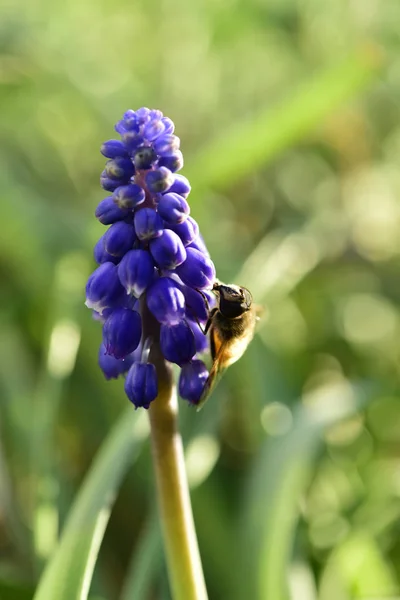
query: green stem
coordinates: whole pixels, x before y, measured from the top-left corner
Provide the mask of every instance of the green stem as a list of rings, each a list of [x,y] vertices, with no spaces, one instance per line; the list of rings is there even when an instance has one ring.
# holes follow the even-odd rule
[[[184,460],[182,440],[178,429],[177,418],[178,413],[176,389],[170,376],[167,381],[161,381],[159,394],[156,400],[151,405],[149,412],[153,456],[157,486],[158,498],[167,564],[173,600],[207,600],[207,595],[194,524]]]
[[[144,296],[141,298],[141,308],[143,331],[143,339],[152,341],[149,359],[156,367],[158,382],[158,397],[150,404],[149,413],[153,459],[157,488],[157,494],[169,579],[173,600],[207,600],[207,594],[193,518],[187,477],[184,460],[183,446],[178,425],[178,403],[171,365],[167,363],[161,351],[159,342],[160,326],[148,308]]]

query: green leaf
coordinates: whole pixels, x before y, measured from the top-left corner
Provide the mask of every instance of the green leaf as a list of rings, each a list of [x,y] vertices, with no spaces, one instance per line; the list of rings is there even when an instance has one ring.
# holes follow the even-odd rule
[[[221,188],[228,183],[230,185],[256,170],[260,166],[269,162],[282,151],[298,142],[319,125],[339,105],[365,87],[375,76],[382,64],[381,53],[377,47],[369,45],[359,49],[345,60],[318,74],[310,81],[305,82],[299,90],[274,108],[268,107],[258,115],[252,116],[251,120],[240,123],[229,131],[225,131],[223,136],[212,142],[190,163],[195,166],[187,169],[185,174],[191,181],[194,189],[209,187]]]
[[[41,572],[42,565],[53,552],[57,542],[59,515],[59,490],[64,488],[61,472],[57,472],[57,453],[53,450],[58,413],[63,401],[66,385],[74,369],[81,338],[79,320],[82,304],[82,293],[89,270],[88,260],[83,254],[75,252],[64,255],[55,265],[53,280],[49,293],[48,321],[46,325],[47,335],[33,399],[35,418],[29,429],[31,460],[30,464],[32,481],[35,481],[31,518],[32,522],[34,558],[37,571]]]
[[[163,550],[161,534],[158,516],[155,509],[150,515],[147,525],[135,549],[121,595],[120,600],[145,600],[149,597],[149,593],[152,585],[159,577],[163,563]]]
[[[245,551],[243,567],[247,576],[242,578],[244,589],[241,596],[262,600],[269,598],[276,600],[288,600],[287,575],[299,511],[298,504],[301,493],[306,486],[316,453],[321,443],[321,436],[327,427],[352,414],[364,405],[370,399],[371,393],[362,387],[352,386],[344,381],[318,389],[297,406],[293,414],[292,426],[287,433],[279,437],[271,437],[266,440],[254,469],[248,489],[248,501],[245,514],[243,535]],[[249,572],[255,576],[249,577]]]
[[[34,600],[86,600],[88,593],[97,556],[117,491],[125,474],[148,434],[147,420],[144,412],[138,413],[129,408],[115,426],[94,460],[93,464],[79,492],[72,509],[60,542],[40,581]]]

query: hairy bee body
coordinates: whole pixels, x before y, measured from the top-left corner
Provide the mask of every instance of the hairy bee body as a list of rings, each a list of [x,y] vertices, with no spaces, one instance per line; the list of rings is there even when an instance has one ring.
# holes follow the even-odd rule
[[[221,312],[217,311],[213,316],[210,328],[210,336],[211,358],[215,360],[222,346],[224,346],[223,355],[220,360],[222,368],[226,368],[241,358],[253,337],[256,320],[256,316],[255,311],[249,310],[239,317],[232,319],[224,317]]]
[[[211,355],[213,363],[201,397],[197,407],[201,408],[207,400],[218,379],[222,374],[224,370],[238,360],[242,356],[253,337],[258,316],[258,308],[253,303],[251,293],[245,288],[231,284],[227,285],[217,281],[212,288],[217,300],[217,306],[210,311],[205,330],[206,335],[209,331]]]

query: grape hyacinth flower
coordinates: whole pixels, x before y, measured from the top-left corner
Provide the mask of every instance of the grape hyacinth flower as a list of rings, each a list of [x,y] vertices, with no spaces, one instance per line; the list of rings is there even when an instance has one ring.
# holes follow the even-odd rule
[[[93,254],[98,266],[89,278],[86,289],[86,305],[94,311],[94,317],[103,323],[103,339],[99,352],[99,365],[107,379],[125,375],[125,391],[129,399],[137,407],[148,408],[157,396],[159,387],[157,361],[160,357],[179,366],[181,370],[179,385],[180,395],[194,406],[199,401],[208,372],[199,355],[208,349],[208,341],[200,329],[206,322],[207,312],[201,290],[206,296],[215,279],[215,269],[199,231],[198,225],[191,215],[188,199],[191,188],[187,179],[177,172],[183,165],[183,156],[180,150],[180,139],[174,135],[174,123],[158,110],[142,109],[128,110],[114,128],[121,138],[108,140],[101,146],[101,153],[108,159],[100,178],[101,185],[108,193],[96,208],[95,215],[102,224],[109,227],[96,244]]]

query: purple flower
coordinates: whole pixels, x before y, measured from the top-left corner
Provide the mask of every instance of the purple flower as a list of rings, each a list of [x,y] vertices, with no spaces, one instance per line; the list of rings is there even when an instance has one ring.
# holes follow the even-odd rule
[[[178,324],[185,317],[185,298],[182,292],[174,281],[167,277],[163,277],[154,281],[147,291],[146,297],[147,301],[147,306],[159,323],[174,325]]]
[[[165,167],[161,167],[160,169],[154,170],[148,172],[145,179],[148,190],[152,193],[159,193],[166,192],[170,188],[174,181],[173,175],[170,170]]]
[[[164,135],[171,134],[174,132],[175,128],[175,126],[173,122],[170,118],[166,117],[164,117],[163,116],[162,121],[164,125]]]
[[[139,298],[153,280],[154,274],[154,262],[149,252],[141,249],[130,250],[122,259],[118,267],[118,274],[121,282],[128,294],[132,294],[136,297]]]
[[[161,217],[155,209],[146,207],[136,211],[134,218],[134,224],[137,237],[142,241],[160,237],[163,232],[163,221]]]
[[[198,235],[189,245],[190,248],[193,248],[197,250],[209,258],[210,256],[207,249],[203,239],[201,235],[199,233]]]
[[[105,225],[109,225],[114,223],[118,221],[121,221],[128,217],[129,212],[121,207],[117,206],[112,195],[101,201],[97,207],[95,213],[95,215],[100,222]]]
[[[121,257],[132,248],[136,238],[135,230],[134,226],[124,221],[120,221],[111,225],[107,232],[104,235],[104,245],[105,251],[114,256]]]
[[[104,189],[108,191],[112,192],[118,187],[128,182],[126,181],[113,179],[109,177],[108,176],[105,170],[101,173],[100,179],[100,183],[103,188]]]
[[[198,320],[204,323],[207,321],[208,313],[203,296],[196,290],[181,283],[180,288],[185,298],[186,312],[187,317],[192,320]],[[211,309],[213,305],[214,296],[206,291],[202,292],[207,298],[208,303]]]
[[[194,360],[183,366],[180,374],[178,387],[180,396],[184,399],[189,401],[190,404],[196,405],[200,400],[208,375],[207,369],[204,363],[199,360]]]
[[[138,347],[141,338],[142,330],[141,318],[139,312],[124,308],[118,308],[112,312],[103,325],[103,342],[107,353],[118,359],[124,358]]]
[[[197,223],[192,217],[188,217],[184,222],[176,224],[167,224],[166,228],[170,229],[176,233],[180,238],[185,246],[192,245],[197,239],[199,231],[199,228]]]
[[[157,154],[151,146],[141,146],[136,149],[133,155],[133,161],[136,169],[141,170],[145,169],[150,169],[157,160]]]
[[[174,181],[169,189],[169,192],[174,192],[186,198],[189,194],[191,190],[190,184],[187,178],[180,174],[174,173]]]
[[[124,157],[128,155],[126,148],[124,144],[121,140],[116,140],[112,139],[107,141],[102,144],[101,149],[101,153],[106,157],[111,159],[119,157]]]
[[[174,225],[181,223],[185,221],[190,212],[190,207],[186,200],[178,194],[174,193],[167,193],[163,195],[158,203],[157,208],[159,215],[168,223]]]
[[[163,235],[156,239],[150,241],[150,251],[157,265],[162,269],[172,270],[183,263],[186,259],[187,254],[184,246],[177,234],[170,230],[164,230]]]
[[[135,362],[130,368],[125,383],[125,391],[130,401],[134,404],[136,408],[142,407],[147,409],[152,401],[157,397],[158,391],[158,386],[156,370],[154,365],[150,363]]]
[[[158,164],[159,167],[165,167],[173,173],[177,172],[179,170],[183,167],[184,163],[183,155],[180,150],[176,150],[168,156],[163,156],[159,159]]]
[[[112,197],[114,204],[121,209],[133,209],[137,206],[143,203],[145,199],[145,192],[142,187],[136,184],[131,184],[116,188]]]
[[[98,267],[90,276],[86,285],[86,301],[85,303],[87,307],[93,309],[101,314],[105,308],[113,307],[121,296],[122,287],[118,275],[116,266],[110,262],[105,262]]]
[[[160,330],[160,344],[161,350],[164,356],[168,361],[181,365],[191,360],[191,358],[196,354],[195,337],[190,327],[186,321],[182,320],[177,325],[170,325],[162,324]]]
[[[180,146],[180,140],[177,136],[170,134],[165,134],[165,132],[162,136],[158,137],[154,143],[154,149],[157,154],[161,156],[168,156],[178,150]]]
[[[99,364],[106,378],[115,378],[126,373],[125,392],[135,406],[148,408],[159,392],[156,367],[149,358],[158,355],[151,352],[152,345],[157,344],[166,360],[182,366],[180,382],[181,395],[192,403],[197,403],[207,373],[203,363],[192,358],[208,348],[208,340],[199,325],[207,320],[208,312],[204,298],[197,290],[211,289],[215,276],[215,270],[200,234],[198,224],[189,214],[190,208],[187,199],[191,190],[190,184],[186,177],[176,173],[183,165],[183,156],[180,147],[180,139],[174,133],[174,123],[160,111],[144,107],[137,110],[127,110],[114,128],[122,139],[110,139],[101,146],[101,152],[107,159],[100,180],[102,187],[113,194],[100,202],[95,213],[98,220],[108,228],[95,245],[94,256],[99,266],[89,278],[86,288],[86,303],[96,319],[103,323],[103,343],[99,352]],[[211,306],[212,294],[205,293]]]
[[[204,289],[211,288],[214,280],[215,280],[215,268],[211,260],[201,252],[193,248],[187,247],[187,257],[183,264],[179,265],[177,269],[177,273],[183,282],[190,287],[197,289]]]
[[[99,349],[98,359],[99,365],[106,379],[118,378],[118,376],[127,372],[133,363],[135,359],[134,353],[130,354],[123,359],[117,359],[113,356],[107,353],[104,344],[102,343]]]
[[[95,245],[93,254],[95,260],[99,265],[108,262],[115,264],[119,264],[120,258],[109,254],[105,249],[104,242],[104,236],[102,236]]]
[[[134,174],[134,166],[129,158],[123,158],[121,157],[110,160],[106,163],[105,172],[110,179],[121,180],[121,179],[129,181],[130,177]]]

